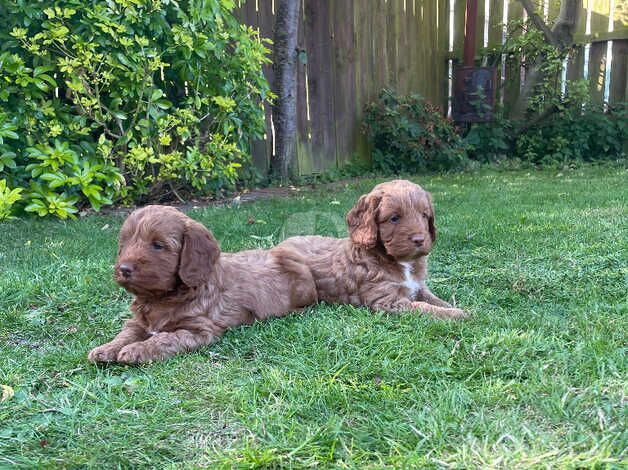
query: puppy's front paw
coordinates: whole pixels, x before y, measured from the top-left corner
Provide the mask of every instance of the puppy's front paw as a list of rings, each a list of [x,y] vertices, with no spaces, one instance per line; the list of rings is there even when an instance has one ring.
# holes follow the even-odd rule
[[[412,308],[423,312],[429,314],[434,318],[447,319],[462,319],[466,318],[470,315],[463,310],[454,307],[448,308],[437,306],[423,302],[412,302]]]
[[[470,317],[470,313],[458,308],[452,308],[454,307],[450,308],[445,309],[447,310],[445,318],[458,319],[465,319]]]
[[[135,364],[152,361],[156,358],[152,350],[143,343],[139,342],[137,343],[133,343],[126,346],[120,350],[117,356],[117,362],[131,364]]]
[[[110,343],[106,343],[91,350],[88,355],[88,360],[92,362],[112,362],[116,361],[117,357],[120,347],[114,344]]]

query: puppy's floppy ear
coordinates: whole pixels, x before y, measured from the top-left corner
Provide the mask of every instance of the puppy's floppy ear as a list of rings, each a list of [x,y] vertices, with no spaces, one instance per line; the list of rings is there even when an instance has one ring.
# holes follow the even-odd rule
[[[220,249],[216,240],[210,232],[201,224],[191,219],[185,221],[185,228],[181,252],[179,270],[179,276],[183,283],[191,287],[196,287],[208,281],[214,265],[217,262],[220,255]]]
[[[368,249],[374,248],[377,243],[378,234],[377,215],[377,210],[382,197],[378,194],[369,193],[369,194],[361,196],[355,206],[351,209],[347,215],[347,222],[349,229],[349,233],[352,243]]]
[[[432,198],[430,193],[426,193],[428,198],[430,209],[430,211],[428,219],[428,227],[432,242],[436,242],[436,232],[435,221],[434,210],[432,202]]]

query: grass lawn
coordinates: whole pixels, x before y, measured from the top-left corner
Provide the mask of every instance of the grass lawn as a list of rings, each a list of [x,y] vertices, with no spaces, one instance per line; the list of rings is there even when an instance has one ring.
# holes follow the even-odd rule
[[[431,258],[430,287],[441,298],[451,299],[474,314],[467,322],[432,321],[419,314],[385,315],[347,306],[319,305],[299,315],[229,331],[218,345],[160,363],[137,367],[92,365],[86,361],[87,350],[112,338],[128,315],[130,296],[113,283],[111,273],[122,216],[95,216],[72,222],[24,220],[0,224],[0,383],[14,389],[0,404],[0,466],[51,467],[113,466],[196,467],[202,466],[379,467],[621,467],[628,464],[627,399],[628,170],[589,167],[572,171],[481,173],[415,178],[434,195],[439,239]],[[271,245],[291,234],[304,232],[345,236],[344,215],[358,198],[380,180],[365,180],[332,189],[303,191],[298,197],[195,210],[189,214],[210,227],[226,251]]]

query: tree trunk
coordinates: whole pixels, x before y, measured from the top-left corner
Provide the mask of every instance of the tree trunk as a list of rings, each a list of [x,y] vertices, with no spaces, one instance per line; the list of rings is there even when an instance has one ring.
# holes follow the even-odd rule
[[[536,13],[534,5],[531,0],[519,0],[533,23],[538,29],[542,31],[547,41],[555,47],[564,50],[570,48],[573,44],[573,34],[577,21],[579,0],[561,0],[561,2],[559,14],[551,30],[544,22],[540,16]],[[513,115],[517,118],[524,118],[528,105],[528,101],[537,85],[544,79],[541,68],[544,57],[539,57],[527,71],[525,81],[523,84],[519,97],[513,109]],[[545,110],[542,114],[546,114]]]
[[[271,159],[271,177],[280,179],[284,182],[288,180],[296,152],[296,124],[297,120],[296,111],[297,79],[297,35],[301,0],[277,0],[274,31],[273,67],[274,71],[274,91],[276,98],[272,110],[272,115],[275,132],[275,153]]]

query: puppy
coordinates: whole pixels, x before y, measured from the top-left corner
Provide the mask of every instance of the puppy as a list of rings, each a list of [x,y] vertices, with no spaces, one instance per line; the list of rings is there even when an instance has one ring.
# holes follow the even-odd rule
[[[118,254],[114,276],[116,282],[135,296],[131,308],[133,315],[125,324],[122,330],[112,341],[92,350],[87,358],[94,362],[138,363],[164,359],[182,351],[187,351],[216,342],[227,328],[275,316],[280,316],[317,302],[315,286],[308,268],[298,262],[298,257],[289,248],[278,250],[273,254],[264,250],[253,250],[236,253],[221,253],[217,241],[204,226],[171,207],[153,205],[136,210],[127,219],[121,229]]]
[[[414,183],[404,180],[397,180],[377,185],[369,194],[361,196],[347,216],[350,237],[343,239],[315,236],[292,237],[279,244],[278,248],[295,250],[302,254],[303,260],[310,268],[320,300],[332,303],[345,303],[390,312],[418,310],[428,313],[435,317],[453,319],[467,317],[466,313],[435,296],[427,287],[427,259],[436,239],[435,219],[430,194]]]

